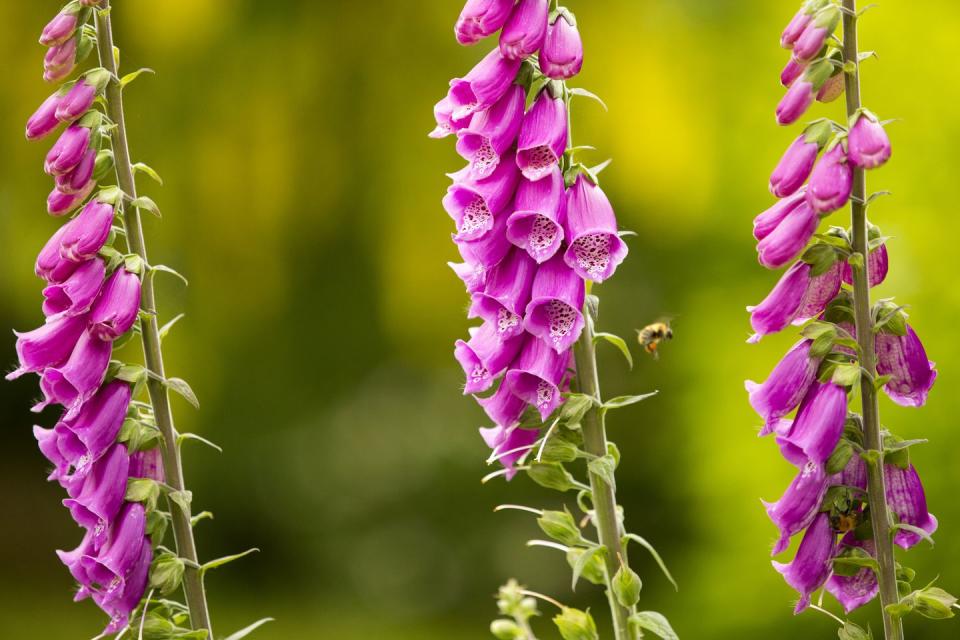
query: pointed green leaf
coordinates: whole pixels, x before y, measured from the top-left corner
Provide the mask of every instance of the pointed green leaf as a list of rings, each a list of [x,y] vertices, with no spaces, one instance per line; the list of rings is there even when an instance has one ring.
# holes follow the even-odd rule
[[[141,196],[132,200],[130,204],[139,209],[146,210],[157,217],[162,217],[158,206],[149,196]]]
[[[661,557],[654,547],[647,540],[636,534],[628,533],[624,537],[624,541],[629,540],[635,542],[645,548],[651,555],[654,559],[665,576],[678,592],[678,585]]]
[[[155,273],[160,272],[169,274],[174,276],[181,280],[185,285],[189,286],[188,279],[175,270],[165,265],[154,265],[150,267],[149,274],[150,272],[151,278]]]
[[[168,388],[180,395],[190,403],[194,408],[199,409],[199,402],[193,390],[187,382],[179,378],[173,377],[175,378],[169,378],[164,382]]]
[[[163,181],[159,174],[154,169],[142,162],[134,163],[131,168],[136,172],[143,173],[161,185],[163,185]]]
[[[210,519],[210,520],[214,519],[214,514],[209,511],[204,511],[191,517],[191,527],[193,527],[197,524],[203,520]]]
[[[155,74],[155,71],[152,69],[146,68],[142,68],[127,74],[120,79],[120,84],[121,88],[126,86],[135,80],[141,75],[145,73]]]
[[[597,563],[601,563],[606,552],[606,547],[602,546],[596,546],[585,550],[576,548],[572,548],[568,554],[568,562],[573,556],[572,569],[572,578],[571,589],[575,591],[577,583],[582,574],[589,579],[593,583],[596,576]],[[603,569],[602,564],[599,565],[600,572],[599,577],[602,584],[603,581]],[[591,575],[585,575],[585,571]]]
[[[651,611],[643,611],[635,614],[630,617],[630,624],[653,633],[664,640],[679,640],[677,635],[666,618],[662,614]]]
[[[179,506],[185,511],[189,511],[192,500],[192,493],[188,490],[180,490],[178,491],[170,491],[168,494],[168,498],[173,502]]]
[[[267,623],[274,621],[274,618],[264,618],[229,636],[224,640],[240,640],[247,637],[257,629]]]
[[[576,87],[568,90],[571,95],[589,98],[597,102],[602,106],[605,111],[608,111],[608,108],[604,101],[597,95],[583,88]]]
[[[181,313],[162,326],[159,330],[159,336],[161,340],[165,339],[171,330],[179,321],[185,317],[185,314]]]
[[[638,403],[655,396],[660,392],[655,391],[650,393],[638,395],[632,395],[618,396],[609,400],[605,401],[601,407],[601,411],[605,412],[612,409],[616,409]]]
[[[196,434],[187,432],[179,434],[178,439],[178,444],[182,445],[183,442],[187,440],[194,440],[206,445],[214,449],[220,453],[223,453],[223,450],[220,446],[205,438]]]
[[[212,569],[218,568],[227,564],[245,557],[252,554],[261,551],[257,548],[253,548],[243,552],[216,559],[203,564],[200,568],[201,575]]]
[[[630,369],[633,369],[633,360],[632,355],[626,341],[622,338],[614,334],[602,332],[599,332],[594,335],[594,342],[595,344],[603,340],[613,345],[621,352],[628,363]]]
[[[615,477],[616,462],[612,455],[608,454],[592,460],[588,463],[588,468],[590,472],[598,476],[611,488],[615,488],[616,484]]]

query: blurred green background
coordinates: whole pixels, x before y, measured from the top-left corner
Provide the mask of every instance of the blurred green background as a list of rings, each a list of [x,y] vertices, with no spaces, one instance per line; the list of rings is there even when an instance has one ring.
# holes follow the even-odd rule
[[[496,587],[511,576],[567,602],[603,611],[598,592],[584,584],[572,595],[567,568],[555,551],[523,547],[537,529],[525,513],[491,513],[497,503],[556,504],[558,499],[524,479],[481,486],[487,452],[477,433],[485,416],[462,396],[451,344],[466,333],[465,293],[443,263],[455,257],[449,219],[440,206],[448,172],[461,166],[450,141],[430,141],[431,109],[451,76],[463,74],[494,42],[464,50],[451,37],[459,1],[122,0],[113,9],[125,68],[154,68],[128,90],[128,122],[134,155],[163,174],[167,187],[140,184],[164,209],[164,220],[146,219],[152,258],[186,273],[192,286],[164,279],[159,296],[164,316],[188,314],[166,343],[169,371],[190,381],[204,405],[199,413],[178,401],[178,423],[223,445],[223,456],[199,447],[186,450],[187,475],[197,506],[217,513],[197,530],[201,552],[207,559],[259,545],[263,553],[209,576],[215,627],[223,634],[269,614],[277,618],[257,638],[486,639]],[[834,622],[813,612],[792,619],[793,593],[768,563],[775,532],[758,500],[777,498],[792,476],[770,440],[759,440],[742,385],[745,378],[762,380],[795,337],[776,336],[750,347],[745,305],[761,300],[777,277],[756,265],[751,217],[771,203],[765,179],[798,128],[776,127],[777,75],[786,58],[777,37],[798,3],[755,0],[571,0],[587,44],[587,61],[579,83],[605,98],[609,114],[587,100],[576,106],[576,139],[615,159],[602,178],[624,226],[639,233],[617,278],[602,287],[601,329],[625,335],[664,314],[674,316],[677,336],[657,363],[642,356],[631,373],[614,353],[602,354],[603,385],[608,395],[661,389],[660,397],[614,416],[610,432],[625,454],[618,480],[630,527],[657,545],[682,586],[678,596],[640,551],[634,555],[645,585],[640,606],[665,612],[683,639],[834,637]],[[909,411],[882,400],[884,423],[907,437],[933,440],[913,454],[941,527],[936,548],[920,545],[907,556],[921,577],[960,593],[959,451],[956,330],[960,291],[957,285],[956,151],[960,143],[954,58],[960,7],[946,0],[884,3],[862,21],[862,48],[881,52],[864,65],[865,102],[882,117],[903,119],[890,127],[896,153],[887,167],[870,175],[870,186],[895,192],[872,208],[873,217],[891,237],[892,273],[879,293],[911,305],[912,321],[942,372],[926,409]],[[30,434],[34,377],[0,386],[3,430],[0,614],[4,637],[86,638],[94,636],[104,620],[90,603],[71,604],[71,580],[52,552],[79,540]],[[42,209],[50,181],[40,170],[46,146],[23,141],[23,123],[49,91],[40,78],[42,51],[35,39],[57,2],[0,2],[0,56],[7,61],[0,89],[0,327],[26,329],[39,323],[40,282],[32,274],[33,258],[57,224]],[[958,625],[909,619],[910,638],[956,638]],[[13,339],[2,342],[3,363],[14,363]],[[840,117],[842,101],[810,113]],[[876,621],[876,604],[854,618]]]

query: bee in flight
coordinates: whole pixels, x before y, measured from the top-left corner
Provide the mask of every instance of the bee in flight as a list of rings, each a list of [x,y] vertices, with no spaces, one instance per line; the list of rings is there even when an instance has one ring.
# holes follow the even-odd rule
[[[661,342],[668,341],[673,338],[673,331],[668,321],[659,321],[638,330],[638,341],[645,351],[650,354],[656,359],[658,359],[658,348]]]

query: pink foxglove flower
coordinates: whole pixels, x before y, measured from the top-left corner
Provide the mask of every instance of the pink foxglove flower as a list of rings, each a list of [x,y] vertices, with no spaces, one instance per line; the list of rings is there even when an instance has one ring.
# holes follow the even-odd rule
[[[501,29],[506,22],[512,12],[515,0],[467,0],[455,25],[455,34],[459,43],[463,45],[471,45]]]
[[[810,355],[811,340],[803,340],[794,345],[791,349],[775,367],[766,381],[760,384],[750,381],[746,381],[746,388],[748,392],[751,406],[765,420],[765,426],[760,435],[766,435],[773,432],[778,421],[798,407],[815,381],[817,372],[821,359]]]
[[[523,333],[523,315],[530,299],[533,283],[537,270],[536,262],[523,251],[513,248],[496,268],[491,271],[487,278],[484,290],[473,295],[468,317],[480,318],[494,325],[501,339],[511,338]]]
[[[513,394],[537,409],[544,421],[562,402],[560,386],[566,374],[570,359],[570,351],[558,352],[548,342],[530,336],[524,345],[519,355],[508,371],[503,383]]]
[[[457,132],[458,137],[457,150],[470,164],[472,176],[481,179],[488,177],[498,166],[503,156],[514,143],[517,137],[523,118],[525,103],[525,92],[521,86],[515,84],[490,108],[475,115],[468,127]]]
[[[808,527],[816,516],[829,485],[829,478],[822,464],[811,461],[803,466],[796,477],[779,500],[773,503],[764,503],[769,517],[780,530],[781,536],[772,551],[772,556],[781,553],[789,546],[790,538]]]
[[[848,134],[849,162],[855,166],[867,169],[877,168],[887,162],[892,152],[890,141],[882,125],[874,115],[868,112],[863,112],[857,118]]]
[[[554,256],[559,250],[564,239],[564,225],[566,218],[566,195],[562,176],[559,168],[555,167],[548,178],[536,181],[521,179],[514,200],[514,210],[507,222],[506,235],[510,242],[523,249],[540,264]]]
[[[567,146],[568,136],[567,109],[562,99],[551,97],[549,91],[544,91],[539,94],[531,108],[524,117],[519,136],[516,161],[525,178],[534,181],[547,177],[559,163]]]
[[[558,255],[540,266],[533,281],[531,299],[526,308],[524,326],[527,332],[547,343],[558,353],[567,352],[579,338],[584,326],[585,321],[581,310],[584,304],[585,292],[583,281],[577,273],[566,264],[562,256]]]
[[[548,14],[550,9],[548,0],[519,0],[501,32],[499,46],[501,55],[505,58],[512,60],[522,60],[537,52],[543,44],[546,36]]]
[[[836,144],[833,148],[826,152],[814,168],[810,178],[807,194],[807,200],[816,212],[822,214],[830,213],[844,206],[849,200],[852,188],[852,170],[851,165],[848,161],[842,144]]]
[[[49,318],[58,317],[62,315],[79,315],[89,311],[100,292],[105,277],[106,269],[103,261],[97,257],[82,264],[63,282],[49,285],[43,289],[44,302],[42,308],[44,314]]]
[[[553,79],[562,80],[570,79],[580,73],[583,63],[583,47],[581,37],[574,17],[567,11],[561,11],[548,27],[545,41],[540,53],[539,61],[542,72],[547,76]]]
[[[138,317],[141,297],[141,282],[138,276],[121,267],[116,270],[105,283],[98,298],[92,307],[89,318],[91,335],[103,341],[114,341],[131,329]]]
[[[747,311],[751,313],[751,325],[756,332],[749,342],[755,342],[765,335],[778,332],[792,324],[799,325],[819,315],[839,292],[841,284],[842,264],[838,261],[824,273],[817,276],[811,276],[812,266],[803,262],[797,262],[787,270],[767,298],[758,305],[747,307]]]
[[[784,578],[789,585],[801,594],[794,613],[799,613],[809,607],[811,595],[825,583],[831,573],[836,536],[830,526],[829,514],[821,513],[816,516],[803,537],[794,560],[789,565],[774,561],[773,566]]]
[[[450,122],[459,121],[478,112],[488,109],[502,97],[514,82],[521,63],[521,60],[512,60],[502,57],[498,49],[494,49],[482,60],[462,79],[458,78],[451,81],[448,96],[451,108]]]
[[[612,206],[601,188],[580,173],[568,191],[566,211],[566,235],[569,245],[564,255],[565,262],[583,279],[601,282],[611,277],[628,252],[627,246],[618,233],[616,218]]]
[[[818,383],[812,386],[801,404],[794,422],[788,433],[780,439],[790,459],[797,460],[801,451],[808,461],[824,464],[833,452],[842,434],[847,414],[847,390],[831,382]]]
[[[28,120],[25,135],[28,140],[34,140],[42,138],[53,132],[59,126],[60,121],[56,116],[56,112],[62,98],[61,92],[56,92],[45,100],[37,110]]]

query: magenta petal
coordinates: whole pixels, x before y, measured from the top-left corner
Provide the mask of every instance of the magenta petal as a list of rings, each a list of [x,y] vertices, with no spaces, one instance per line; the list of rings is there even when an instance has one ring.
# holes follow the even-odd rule
[[[889,268],[889,261],[888,252],[885,244],[884,244],[869,252],[868,263],[869,280],[871,288],[877,286],[885,281]],[[843,281],[852,286],[853,282],[852,271],[848,263],[845,262],[843,266]]]
[[[515,0],[468,0],[463,8],[455,26],[455,34],[459,43],[465,45],[475,44],[481,39],[494,33],[503,27],[512,12]]]
[[[845,389],[831,382],[819,383],[813,385],[801,404],[792,427],[785,439],[789,443],[803,452],[810,461],[822,464],[830,457],[841,437],[847,413],[847,393]]]
[[[778,201],[768,209],[756,216],[753,222],[753,234],[756,240],[762,240],[772,233],[794,209],[798,207],[805,199],[805,188],[801,188],[792,195]]]
[[[550,9],[548,0],[520,0],[502,30],[499,43],[501,55],[510,60],[522,60],[537,52],[543,44],[546,35],[548,14]]]
[[[777,226],[758,242],[757,248],[759,261],[764,267],[772,269],[781,268],[799,256],[815,233],[819,220],[818,216],[808,202],[803,201],[789,211]]]
[[[843,262],[836,262],[825,272],[810,279],[797,314],[791,322],[795,325],[800,325],[811,319],[820,315],[831,301],[836,297],[840,290],[842,277]]]
[[[100,458],[115,441],[125,418],[131,397],[130,384],[116,380],[104,386],[87,402],[81,408],[74,418],[59,422],[55,430],[63,434],[64,444],[61,445],[65,456],[73,466],[80,468]]]
[[[97,93],[97,87],[89,83],[84,79],[80,79],[76,83],[62,98],[56,111],[56,116],[60,121],[67,122],[71,122],[83,116],[92,106]]]
[[[781,537],[773,549],[772,555],[776,555],[787,549],[791,537],[804,529],[812,522],[818,511],[822,500],[828,488],[828,477],[822,465],[811,461],[805,464],[780,499],[774,503],[765,503],[767,514],[776,526],[780,529]]]
[[[25,135],[28,140],[34,140],[42,138],[50,134],[59,126],[60,122],[56,116],[56,112],[62,98],[60,92],[56,92],[48,97],[28,120],[26,127]]]
[[[522,316],[529,301],[537,265],[526,253],[514,247],[507,256],[488,276],[484,291],[473,295],[468,317],[473,318],[479,317],[495,325],[503,340],[523,332],[523,321]]]
[[[504,428],[512,427],[518,423],[526,407],[524,400],[516,396],[507,385],[502,382],[495,393],[487,398],[476,398],[478,404],[482,407],[489,418],[497,425]]]
[[[852,166],[847,160],[842,144],[837,144],[824,155],[814,168],[811,174],[807,194],[807,200],[816,212],[822,214],[830,213],[844,206],[849,199],[852,188]]]
[[[17,334],[16,349],[19,361],[19,368],[7,376],[8,380],[30,372],[39,372],[46,368],[59,365],[68,359],[86,326],[86,317],[64,317],[53,320],[32,331]]]
[[[496,460],[508,470],[506,476],[509,481],[517,473],[513,466],[530,451],[539,437],[539,430],[531,429],[523,429],[517,426],[506,427],[499,426],[491,428],[481,428],[480,433],[487,445],[493,450],[492,455]]]
[[[76,31],[78,24],[78,18],[77,11],[72,11],[64,10],[57,14],[43,29],[39,41],[41,45],[48,47],[54,47],[62,44],[72,37]]]
[[[138,317],[141,297],[141,282],[139,277],[123,268],[118,268],[107,281],[91,310],[90,317],[90,334],[103,341],[115,340],[130,330]]]
[[[524,336],[520,335],[502,340],[497,325],[487,322],[478,329],[471,329],[471,337],[469,341],[458,340],[455,346],[455,356],[463,369],[466,377],[465,394],[479,393],[488,390],[499,376],[515,358],[524,341]]]
[[[811,340],[803,340],[794,345],[791,349],[777,365],[763,384],[759,384],[749,381],[747,383],[751,406],[765,421],[764,435],[771,433],[776,422],[794,410],[800,403],[815,380],[820,361],[810,357]]]
[[[567,203],[566,236],[570,244],[564,255],[565,262],[584,279],[601,282],[611,277],[628,252],[627,244],[619,237],[615,214],[607,197],[599,186],[592,183],[581,174],[567,192]]]
[[[543,420],[547,419],[552,412],[563,402],[559,387],[565,375],[570,359],[570,352],[557,353],[546,341],[531,337],[525,343],[519,355],[506,374],[503,385],[510,389],[512,393],[537,408]]]
[[[813,16],[806,11],[806,7],[802,7],[794,16],[782,32],[780,41],[782,48],[790,49],[799,38],[812,20]]]
[[[812,83],[807,80],[803,79],[793,83],[789,88],[778,105],[776,111],[776,117],[779,124],[784,125],[792,124],[802,116],[813,102],[815,92]]]
[[[777,197],[782,198],[793,194],[805,183],[813,168],[820,149],[816,142],[806,142],[806,135],[800,135],[787,149],[771,176],[769,185],[771,193]]]
[[[476,114],[467,128],[459,130],[456,148],[459,154],[470,163],[472,176],[476,178],[487,178],[501,162],[501,158],[517,139],[523,117],[525,104],[525,91],[518,85],[513,85],[500,100],[488,109]]]
[[[453,118],[454,103],[449,96],[446,96],[434,105],[434,115],[436,123],[435,129],[428,134],[429,137],[437,139],[451,135],[468,126],[472,120],[472,114],[459,118]]]
[[[568,126],[566,106],[561,98],[553,98],[548,91],[542,91],[537,97],[533,105],[524,117],[519,136],[516,161],[522,173],[528,180],[536,181],[548,176],[559,163],[566,149],[568,137]]]
[[[902,406],[917,407],[924,405],[937,376],[934,363],[929,361],[922,343],[912,328],[908,324],[906,336],[898,336],[884,332],[878,333],[875,339],[877,358],[877,372],[880,376],[888,375],[892,377],[884,386],[884,391],[893,401]]]
[[[891,154],[891,146],[890,141],[882,125],[871,115],[862,112],[848,134],[849,160],[853,165],[866,169],[872,169],[883,165],[889,158]]]
[[[502,214],[507,215],[504,211],[512,198],[519,176],[512,152],[508,152],[496,166],[489,176],[485,178],[475,179],[468,175],[469,171],[459,172],[453,176],[456,182],[449,188],[442,205],[457,225],[457,234],[455,239],[469,241],[481,239],[492,230],[495,224],[494,218]]]
[[[507,225],[508,215],[502,214],[494,217],[492,229],[475,240],[468,240],[452,236],[467,267],[455,269],[468,286],[468,290],[480,287],[485,283],[487,276],[499,263],[503,261],[513,247],[507,238],[505,232]]]
[[[68,408],[68,416],[74,416],[82,404],[91,398],[103,382],[112,352],[112,345],[95,337],[89,332],[84,332],[80,337],[68,360],[61,366],[48,368],[43,372],[40,383],[47,402],[54,402]]]
[[[539,263],[543,263],[557,253],[564,239],[564,224],[566,216],[566,205],[565,190],[561,173],[558,167],[554,167],[549,178],[536,181],[521,179],[515,196],[514,209],[507,222],[506,234],[511,243],[523,249]]]
[[[55,187],[49,195],[47,201],[47,210],[50,215],[57,217],[64,216],[72,212],[81,205],[90,194],[95,186],[95,181],[89,180],[78,193],[66,193]]]
[[[77,217],[66,224],[60,240],[60,254],[62,258],[75,262],[82,262],[97,255],[109,236],[114,218],[114,210],[111,205],[94,200],[86,205]]]
[[[934,533],[938,526],[937,520],[928,510],[925,494],[918,474],[914,466],[910,465],[908,469],[903,469],[891,464],[884,464],[884,470],[886,499],[889,507],[898,517],[900,522],[922,529],[929,535]],[[921,540],[921,536],[909,531],[899,530],[895,533],[894,542],[903,549],[909,549]]]
[[[116,444],[112,449],[92,465],[89,471],[72,486],[67,487],[71,497],[63,501],[77,523],[88,528],[94,528],[103,523],[111,521],[120,509],[126,492],[129,464],[129,456],[124,445]]]
[[[804,295],[810,283],[810,265],[802,262],[796,262],[786,271],[767,297],[756,306],[747,307],[747,311],[751,314],[751,325],[756,334],[749,341],[755,342],[765,335],[778,332],[788,326],[797,315],[803,302]]]
[[[584,56],[582,40],[577,27],[569,22],[562,13],[548,26],[546,38],[540,52],[539,61],[541,71],[548,77],[559,80],[565,80],[576,76],[582,68]]]
[[[788,88],[806,71],[806,63],[798,61],[796,58],[791,57],[787,64],[781,72],[780,77],[781,84],[785,87]]]
[[[831,528],[828,513],[819,513],[814,519],[804,536],[793,561],[788,564],[772,562],[775,569],[782,574],[787,583],[801,595],[794,613],[800,613],[809,606],[811,595],[824,584],[831,572],[836,537]]]
[[[477,112],[485,110],[498,101],[514,82],[521,64],[521,60],[509,60],[502,57],[498,48],[494,49],[486,56],[463,78],[454,79],[451,83],[448,95],[452,109],[451,120],[459,121]]]
[[[108,593],[122,589],[123,578],[128,575],[142,556],[142,548],[145,543],[145,511],[143,505],[136,503],[126,503],[119,513],[115,521],[111,523],[107,542],[96,556],[87,555],[81,559],[81,564],[93,583],[97,584]]]
[[[44,302],[42,306],[43,313],[49,317],[58,317],[62,315],[77,315],[85,313],[90,310],[103,285],[106,267],[102,260],[97,257],[80,265],[64,282],[47,286],[43,289]]]
[[[867,469],[866,464],[859,455],[854,455],[840,473],[834,475],[831,479],[831,485],[840,486],[853,487],[865,490],[867,489]]]
[[[543,340],[559,353],[569,350],[578,339],[585,325],[582,309],[585,296],[585,286],[580,276],[566,265],[561,256],[558,255],[539,267],[533,285],[531,299],[526,308],[524,326],[527,332]]]
[[[93,148],[89,148],[78,165],[68,172],[55,177],[55,183],[57,190],[66,194],[77,194],[86,191],[86,187],[93,179],[97,155],[97,151]]]
[[[852,576],[842,576],[834,574],[827,581],[825,587],[841,604],[847,614],[873,600],[879,592],[879,585],[876,575],[872,569],[865,567]],[[842,538],[838,548],[838,552],[844,547],[854,547],[862,549],[872,556],[875,556],[875,546],[873,540],[857,540],[853,532],[849,532]]]
[[[66,173],[78,165],[88,150],[92,133],[89,128],[76,125],[72,125],[65,130],[46,156],[45,165],[45,171],[51,175],[58,175]]]

